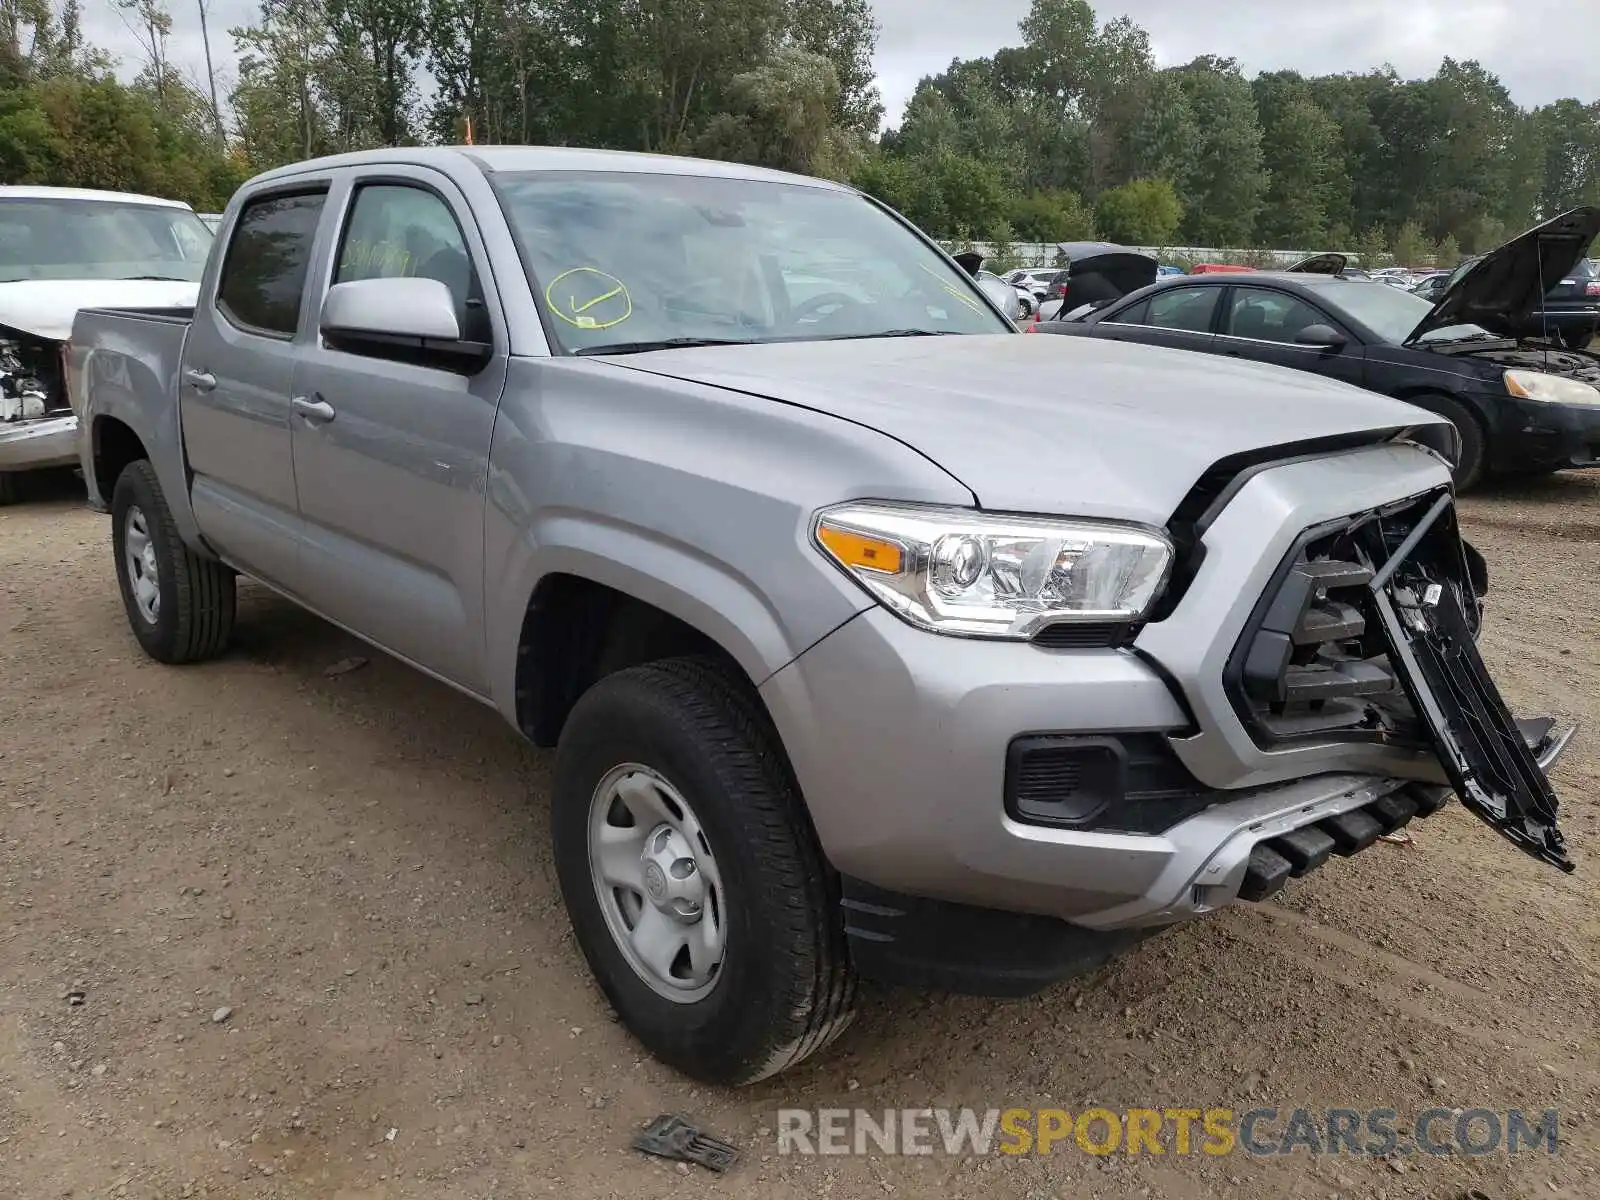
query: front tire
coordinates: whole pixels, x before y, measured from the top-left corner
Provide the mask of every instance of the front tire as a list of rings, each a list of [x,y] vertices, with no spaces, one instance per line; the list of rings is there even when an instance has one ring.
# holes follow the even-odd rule
[[[145,459],[128,464],[115,483],[112,501],[113,545],[119,585],[131,629],[142,648],[152,659],[169,664],[183,664],[213,657],[227,649],[237,611],[235,574],[223,564],[197,555],[182,541],[151,464]]]
[[[580,698],[564,728],[556,751],[552,827],[556,869],[577,940],[599,985],[630,1032],[659,1060],[698,1080],[719,1085],[747,1084],[780,1072],[824,1047],[845,1028],[853,1014],[854,986],[833,887],[775,732],[748,688],[710,660],[676,658],[608,675]]]

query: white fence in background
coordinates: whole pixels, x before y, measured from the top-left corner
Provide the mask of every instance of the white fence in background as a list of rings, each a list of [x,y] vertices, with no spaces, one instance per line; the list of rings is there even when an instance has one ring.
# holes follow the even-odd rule
[[[1180,258],[1192,263],[1208,262],[1287,266],[1325,250],[1273,250],[1179,246],[1137,246],[1129,248],[1167,262]],[[1057,243],[1013,243],[1006,247],[984,242],[957,242],[945,241],[940,244],[953,253],[972,249],[991,257],[1003,251],[1007,259],[1013,259],[1022,267],[1047,267],[1057,265]],[[1360,264],[1360,255],[1352,251],[1340,251],[1348,256],[1352,264]]]

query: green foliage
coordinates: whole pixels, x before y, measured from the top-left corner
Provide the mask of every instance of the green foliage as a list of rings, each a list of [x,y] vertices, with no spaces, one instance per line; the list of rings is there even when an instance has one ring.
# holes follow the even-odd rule
[[[1,0],[9,37],[0,38],[0,169],[8,182],[68,183],[157,192],[217,208],[242,175],[308,156],[374,146],[445,141],[537,143],[705,154],[853,181],[940,237],[1051,242],[1104,234],[1147,244],[1177,239],[1224,248],[1356,249],[1368,266],[1386,262],[1391,238],[1404,258],[1481,252],[1551,213],[1600,200],[1600,102],[1565,99],[1525,112],[1481,63],[1446,59],[1432,78],[1404,80],[1391,68],[1317,77],[1279,70],[1247,80],[1232,60],[1210,56],[1158,70],[1148,33],[1126,17],[1103,21],[1090,0],[1032,0],[1011,44],[986,57],[956,60],[921,82],[898,128],[877,136],[883,112],[872,63],[878,28],[869,0],[259,0],[249,23],[231,31],[239,61],[225,122],[208,85],[194,86],[169,58],[170,0],[110,0],[140,48],[117,81],[109,57],[83,40],[81,0]]]
[[[1457,241],[1453,235],[1447,234],[1439,243],[1435,249],[1433,260],[1433,265],[1440,268],[1452,269],[1458,266],[1464,256]]]
[[[1112,241],[1134,245],[1155,246],[1169,244],[1176,235],[1183,219],[1183,207],[1171,182],[1162,180],[1134,180],[1117,188],[1102,192],[1095,207],[1096,222],[1101,236]]]
[[[1009,221],[1019,240],[1045,243],[1086,240],[1094,237],[1095,215],[1076,192],[1057,188],[1017,195],[1010,204]]]
[[[1418,221],[1410,220],[1403,225],[1396,236],[1392,248],[1393,256],[1398,266],[1414,266],[1421,265],[1433,257],[1434,249]]]

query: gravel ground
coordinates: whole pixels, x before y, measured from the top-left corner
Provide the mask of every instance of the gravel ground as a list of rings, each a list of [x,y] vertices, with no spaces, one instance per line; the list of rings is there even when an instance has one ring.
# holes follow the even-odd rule
[[[1600,475],[1495,487],[1465,503],[1468,531],[1489,559],[1495,586],[1484,646],[1517,709],[1555,711],[1589,726],[1556,776],[1578,873],[1565,877],[1512,851],[1455,805],[1397,844],[1334,863],[1266,905],[1242,907],[1158,938],[1095,976],[1016,1004],[868,991],[858,1023],[823,1060],[740,1094],[694,1087],[641,1056],[592,988],[567,930],[547,846],[547,755],[527,747],[494,715],[254,587],[244,587],[237,648],[223,661],[184,670],[146,662],[124,626],[108,545],[109,528],[65,486],[0,518],[0,1196],[447,1198],[703,1196],[1308,1197],[1594,1197],[1600,1194],[1599,934],[1600,930],[1600,656],[1593,610],[1600,522]],[[1392,1107],[1404,1115],[1430,1107],[1562,1109],[1562,1153],[1394,1160],[1056,1154],[1002,1159],[778,1156],[773,1132],[779,1107],[1022,1106]],[[646,1160],[626,1147],[639,1124],[665,1111],[688,1112],[747,1151],[739,1170],[722,1178]]]

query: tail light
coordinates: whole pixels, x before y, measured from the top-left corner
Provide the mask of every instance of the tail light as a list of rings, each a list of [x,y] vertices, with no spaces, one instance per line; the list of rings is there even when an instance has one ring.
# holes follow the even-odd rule
[[[1591,297],[1600,297],[1600,280],[1594,280],[1587,283],[1585,287],[1585,295]]]

